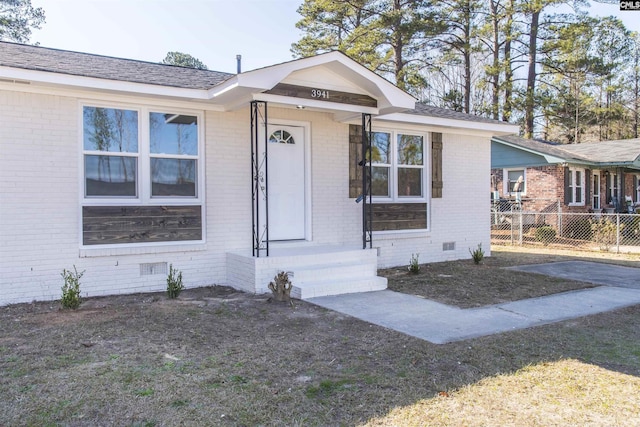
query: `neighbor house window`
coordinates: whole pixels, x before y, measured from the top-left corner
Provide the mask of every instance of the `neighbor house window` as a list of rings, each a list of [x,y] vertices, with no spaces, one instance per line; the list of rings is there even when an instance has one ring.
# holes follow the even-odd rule
[[[618,200],[618,178],[617,174],[611,173],[607,175],[607,203],[613,204],[614,200]]]
[[[592,186],[593,190],[592,209],[597,210],[601,209],[600,194],[600,175],[598,171],[594,171],[593,174],[593,181]]]
[[[372,164],[372,195],[376,197],[399,201],[425,198],[425,187],[424,183],[425,173],[424,151],[425,139],[422,135],[412,134],[401,132],[372,132],[371,140],[372,146],[371,158]]]
[[[568,176],[568,200],[570,205],[581,205],[581,206],[585,204],[585,194],[584,196],[585,188],[585,170],[583,169],[570,168]]]
[[[526,194],[526,173],[525,169],[509,169],[504,171],[505,194],[513,195],[522,194]]]
[[[640,175],[636,175],[634,185],[636,197],[635,201],[638,202],[640,202]]]

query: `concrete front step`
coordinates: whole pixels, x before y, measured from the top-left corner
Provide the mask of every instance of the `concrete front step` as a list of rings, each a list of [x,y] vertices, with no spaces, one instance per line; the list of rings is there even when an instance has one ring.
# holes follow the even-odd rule
[[[270,293],[268,285],[280,271],[288,272],[293,286],[292,297],[302,299],[336,294],[362,292],[386,289],[386,279],[377,277],[377,251],[373,249],[363,249],[358,247],[334,245],[312,245],[281,247],[274,245],[268,256],[255,257],[250,251],[227,252],[227,283],[238,289],[256,293]]]
[[[315,281],[304,283],[296,283],[295,278],[292,282],[291,297],[303,300],[316,297],[342,294],[383,290],[387,289],[387,279],[382,277],[373,276],[356,279],[334,279],[328,278],[324,280]]]
[[[322,264],[294,267],[289,273],[289,278],[297,284],[303,284],[311,282],[324,281],[328,279],[357,279],[365,277],[376,276],[377,272],[377,264],[375,260],[367,260],[363,260],[344,262],[335,262],[326,264]]]

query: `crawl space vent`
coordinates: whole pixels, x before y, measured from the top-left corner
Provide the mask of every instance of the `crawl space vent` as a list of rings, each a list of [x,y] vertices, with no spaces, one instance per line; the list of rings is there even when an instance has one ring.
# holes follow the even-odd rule
[[[444,242],[443,245],[443,251],[451,251],[455,250],[455,242]]]
[[[157,263],[146,263],[140,264],[140,276],[152,275],[156,275],[161,274],[166,275],[168,270],[166,262],[161,262]]]

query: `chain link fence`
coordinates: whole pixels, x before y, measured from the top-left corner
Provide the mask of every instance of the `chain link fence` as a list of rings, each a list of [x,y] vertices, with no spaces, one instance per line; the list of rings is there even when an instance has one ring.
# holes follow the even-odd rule
[[[491,243],[499,245],[514,245],[543,246],[568,249],[640,253],[640,214],[602,213],[562,213],[559,207],[559,203],[551,204],[543,211],[529,211],[519,203],[509,203],[509,205],[494,205],[491,212],[492,218]]]

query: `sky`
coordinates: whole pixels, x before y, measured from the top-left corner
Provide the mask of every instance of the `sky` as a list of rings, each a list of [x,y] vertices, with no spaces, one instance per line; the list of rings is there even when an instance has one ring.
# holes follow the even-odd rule
[[[291,44],[299,40],[302,34],[294,25],[302,18],[296,11],[304,0],[31,0],[33,7],[43,7],[47,18],[41,29],[33,31],[31,42],[47,47],[155,62],[161,62],[169,51],[177,51],[190,54],[200,60],[212,70],[236,73],[236,55],[242,55],[242,70],[246,71],[292,60]],[[613,15],[621,19],[629,29],[640,32],[640,11],[619,11],[619,4],[604,4],[592,2],[590,14],[601,16]]]

